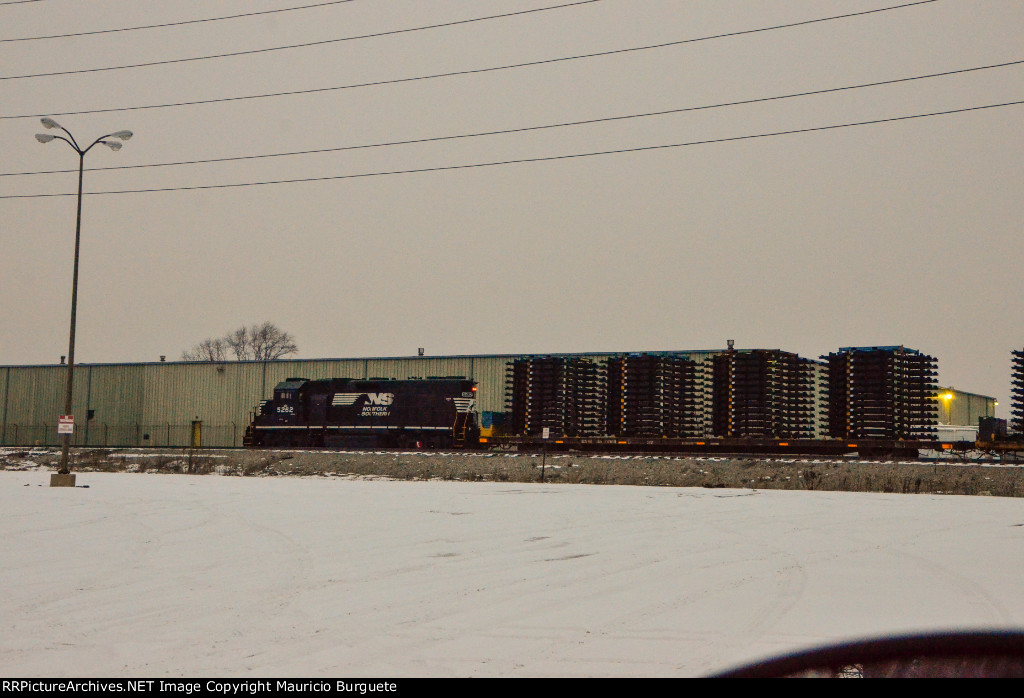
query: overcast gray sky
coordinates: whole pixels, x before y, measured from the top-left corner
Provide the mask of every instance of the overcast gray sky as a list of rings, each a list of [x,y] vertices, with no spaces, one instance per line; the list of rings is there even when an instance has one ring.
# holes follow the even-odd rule
[[[737,347],[781,348],[813,358],[842,346],[903,344],[939,357],[940,382],[1009,402],[1010,350],[1024,347],[1021,305],[1024,210],[1024,104],[789,135],[679,145],[1024,101],[1024,64],[816,95],[532,131],[243,161],[86,172],[85,192],[180,188],[176,191],[88,195],[84,201],[77,360],[87,362],[175,360],[194,343],[249,323],[270,320],[296,336],[302,358],[429,354],[668,350]],[[1024,0],[939,0],[886,11],[757,32],[753,30],[901,5],[898,0],[608,0],[416,31],[392,32],[565,4],[569,0],[219,0],[41,0],[0,5],[0,174],[76,169],[78,156],[62,143],[36,143],[40,116],[51,115],[84,142],[123,128],[136,133],[118,154],[98,146],[86,158],[87,169],[341,148],[680,110],[1024,61]],[[75,197],[0,198],[0,364],[53,363],[67,350]],[[0,176],[0,196],[75,193],[76,173]],[[38,77],[22,77],[313,43],[320,45],[152,66]],[[14,39],[182,22],[312,5],[318,7],[167,27],[19,41]],[[191,190],[181,188],[310,178],[321,181]],[[304,90],[321,91],[253,99],[219,100]],[[515,164],[449,169],[456,166],[535,159]],[[431,172],[352,177],[424,168]],[[552,157],[623,150],[627,152],[558,159]],[[197,101],[204,105],[139,108]]]

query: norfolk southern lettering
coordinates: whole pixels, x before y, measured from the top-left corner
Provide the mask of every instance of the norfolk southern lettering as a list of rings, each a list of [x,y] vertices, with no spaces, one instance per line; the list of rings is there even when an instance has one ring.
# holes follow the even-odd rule
[[[366,416],[387,417],[389,413],[388,407],[394,402],[394,393],[366,393],[366,401],[363,405],[361,415]]]

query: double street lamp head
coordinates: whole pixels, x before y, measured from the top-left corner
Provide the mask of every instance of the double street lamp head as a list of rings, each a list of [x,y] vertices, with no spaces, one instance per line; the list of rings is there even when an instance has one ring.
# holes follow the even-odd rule
[[[40,120],[45,129],[61,129],[68,137],[41,133],[34,136],[41,143],[48,143],[54,140],[63,140],[73,147],[81,156],[98,143],[104,145],[115,151],[119,150],[123,145],[122,141],[127,141],[133,136],[133,132],[129,130],[123,130],[102,136],[94,141],[89,147],[83,149],[78,146],[77,142],[68,130],[51,118],[45,117]]]
[[[127,141],[133,136],[133,132],[126,130],[122,130],[101,138],[98,142],[108,147],[114,151],[119,151],[124,143],[117,141],[108,141],[107,138],[117,138],[121,141]]]

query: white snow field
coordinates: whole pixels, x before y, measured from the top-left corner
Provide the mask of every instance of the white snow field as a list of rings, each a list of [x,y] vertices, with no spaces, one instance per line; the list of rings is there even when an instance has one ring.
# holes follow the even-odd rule
[[[920,630],[1024,627],[1024,500],[1002,498],[562,485],[79,473],[77,489],[48,488],[48,472],[0,472],[0,625],[0,676],[218,676],[699,676],[754,659],[846,638]]]

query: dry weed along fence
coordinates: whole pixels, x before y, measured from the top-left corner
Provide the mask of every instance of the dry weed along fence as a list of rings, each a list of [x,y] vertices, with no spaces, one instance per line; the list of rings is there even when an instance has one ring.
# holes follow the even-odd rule
[[[1024,496],[1024,466],[910,462],[826,461],[745,458],[709,459],[662,456],[642,458],[570,455],[548,456],[544,470],[545,482],[575,484],[840,491],[921,494],[985,495],[1015,497]],[[530,454],[415,452],[344,452],[171,449],[92,449],[73,449],[73,468],[81,471],[182,473],[248,476],[359,476],[411,480],[534,482],[541,478],[542,456]],[[55,466],[60,453],[55,449],[7,449],[0,453],[0,466],[8,470]]]

